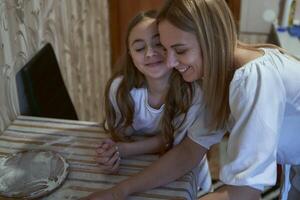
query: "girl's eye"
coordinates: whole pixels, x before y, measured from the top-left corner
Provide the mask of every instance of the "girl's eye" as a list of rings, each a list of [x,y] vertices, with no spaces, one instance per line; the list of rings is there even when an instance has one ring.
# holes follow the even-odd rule
[[[144,50],[146,48],[143,47],[135,49],[136,52],[139,52]]]

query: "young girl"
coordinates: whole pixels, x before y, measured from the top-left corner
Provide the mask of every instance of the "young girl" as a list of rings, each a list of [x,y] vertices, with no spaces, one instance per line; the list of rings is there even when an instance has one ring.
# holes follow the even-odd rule
[[[118,170],[120,162],[120,158],[138,154],[151,153],[169,150],[172,146],[180,143],[185,136],[187,130],[196,118],[199,104],[197,96],[200,96],[200,90],[195,85],[185,82],[177,71],[167,68],[164,62],[164,50],[160,43],[154,11],[140,13],[129,23],[126,39],[126,51],[124,60],[119,71],[114,74],[107,85],[106,92],[106,118],[105,123],[107,127],[107,131],[111,134],[114,140],[108,139],[102,142],[97,149],[97,161],[103,170],[110,173]],[[198,184],[204,190],[209,190],[210,186],[210,176],[206,159],[203,159],[194,170],[199,174]],[[147,139],[136,141],[128,141],[128,138],[133,134],[137,135],[152,136]],[[89,196],[85,199],[90,199],[97,198],[98,193]]]

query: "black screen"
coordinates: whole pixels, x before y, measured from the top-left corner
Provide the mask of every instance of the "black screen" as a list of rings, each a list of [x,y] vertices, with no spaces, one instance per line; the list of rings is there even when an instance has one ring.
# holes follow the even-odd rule
[[[45,117],[67,119],[78,119],[77,115],[62,78],[57,60],[54,52],[52,46],[48,43],[18,72],[16,77],[20,111],[22,115],[31,116]]]

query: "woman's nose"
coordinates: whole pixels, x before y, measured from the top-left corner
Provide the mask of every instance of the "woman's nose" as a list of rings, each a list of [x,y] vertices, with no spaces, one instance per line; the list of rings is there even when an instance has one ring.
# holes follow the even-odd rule
[[[167,67],[172,68],[176,67],[178,65],[178,61],[176,57],[175,56],[171,54],[167,54],[166,57],[166,63]]]

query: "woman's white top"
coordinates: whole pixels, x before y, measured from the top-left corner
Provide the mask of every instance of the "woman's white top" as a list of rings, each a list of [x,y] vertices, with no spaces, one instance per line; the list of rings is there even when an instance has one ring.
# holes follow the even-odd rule
[[[228,162],[221,168],[220,179],[225,183],[231,185],[245,185],[253,187],[262,191],[265,186],[274,185],[276,181],[276,163],[285,164],[300,165],[300,62],[287,55],[281,54],[277,49],[263,49],[264,55],[246,64],[236,71],[230,85],[230,94],[229,101],[231,112],[227,128],[230,133],[227,150]],[[205,113],[202,113],[192,128],[189,137],[196,142],[207,148],[220,141],[225,131],[210,133],[205,128],[204,117]],[[199,129],[198,133],[193,129]]]
[[[132,98],[134,103],[134,114],[132,128],[133,130],[126,133],[127,137],[132,134],[137,135],[145,135],[152,136],[156,134],[160,131],[160,121],[164,111],[164,105],[157,109],[151,107],[148,102],[148,92],[147,88],[144,87],[140,88],[134,88],[129,92]],[[199,111],[199,107],[201,100],[202,93],[198,85],[195,83],[195,92],[193,100],[192,105],[189,109],[185,120],[183,124],[175,131],[174,135],[175,135],[173,144],[176,145],[180,143],[187,134],[187,131],[192,125],[196,119]],[[194,170],[194,172],[199,174],[198,179],[199,186],[205,191],[209,191],[211,186],[211,179],[209,171],[208,163],[205,157]],[[109,97],[112,104],[115,110],[118,121],[120,117],[120,112],[118,104],[117,106],[116,95],[117,91],[122,80],[122,77],[117,77],[112,83],[110,89]],[[183,115],[174,120],[175,125],[179,125],[176,123],[181,123]]]

